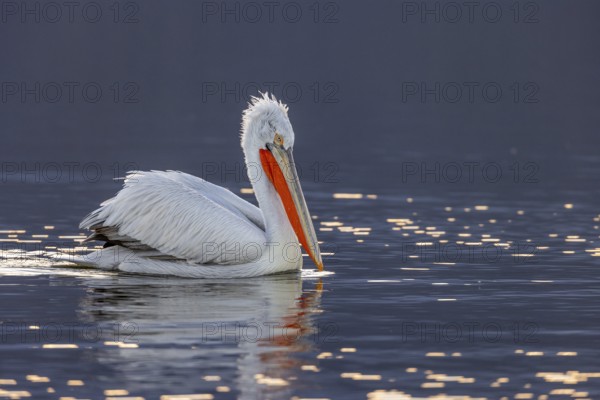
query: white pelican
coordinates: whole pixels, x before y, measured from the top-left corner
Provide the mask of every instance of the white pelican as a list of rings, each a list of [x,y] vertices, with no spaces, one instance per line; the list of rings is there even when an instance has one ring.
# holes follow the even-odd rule
[[[288,107],[266,93],[259,98],[253,98],[243,114],[241,141],[249,177],[260,209],[227,190],[192,175],[177,171],[133,171],[127,175],[122,190],[114,197],[105,202],[81,221],[80,228],[92,230],[93,234],[87,240],[100,240],[105,242],[104,249],[70,260],[82,265],[128,272],[202,278],[228,278],[251,277],[302,269],[302,257],[298,241],[321,271],[323,267],[318,242],[293,161],[292,152],[295,136],[287,114]]]

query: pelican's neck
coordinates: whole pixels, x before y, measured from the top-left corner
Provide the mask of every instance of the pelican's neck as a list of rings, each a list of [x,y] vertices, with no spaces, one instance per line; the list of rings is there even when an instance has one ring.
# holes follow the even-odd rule
[[[267,240],[270,242],[277,242],[281,244],[293,242],[297,243],[297,239],[278,194],[263,169],[260,157],[259,149],[244,149],[245,160],[249,178],[253,187],[254,192],[263,215]]]

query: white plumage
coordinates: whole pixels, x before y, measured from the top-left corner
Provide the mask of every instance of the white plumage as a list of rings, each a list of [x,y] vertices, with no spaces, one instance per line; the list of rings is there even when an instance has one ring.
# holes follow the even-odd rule
[[[118,227],[118,234],[122,237],[137,241],[164,254],[194,263],[235,264],[252,261],[248,255],[237,252],[224,252],[216,251],[215,246],[230,249],[252,245],[258,242],[262,245],[266,242],[263,217],[259,209],[225,189],[193,176],[177,171],[153,171],[151,172],[131,172],[125,180],[124,188],[113,198],[103,203],[102,207],[87,216],[80,224],[80,228],[87,229],[102,227]]]
[[[322,268],[316,237],[296,175],[296,181],[276,180],[279,171],[293,166],[291,148],[294,142],[294,133],[287,117],[287,107],[266,95],[254,99],[245,112],[242,125],[242,144],[250,176],[260,209],[237,196],[228,190],[191,175],[176,171],[136,171],[129,173],[125,180],[123,189],[114,197],[104,202],[81,222],[80,227],[94,232],[87,240],[100,240],[106,242],[105,248],[71,261],[84,265],[130,272],[203,278],[229,278],[258,276],[302,268],[302,257],[298,242],[303,240],[311,258]],[[269,161],[276,167],[264,169]]]

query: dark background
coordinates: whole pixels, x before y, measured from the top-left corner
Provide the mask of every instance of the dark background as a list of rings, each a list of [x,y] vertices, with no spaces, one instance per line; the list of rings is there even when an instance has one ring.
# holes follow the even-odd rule
[[[0,160],[18,164],[20,172],[41,163],[58,163],[67,174],[65,163],[95,163],[103,168],[103,179],[131,166],[147,169],[179,169],[200,175],[209,175],[203,163],[242,162],[238,138],[241,114],[249,94],[275,86],[273,93],[290,104],[290,116],[296,132],[296,160],[303,165],[336,163],[337,189],[402,190],[401,184],[422,185],[423,180],[400,179],[402,162],[459,162],[500,163],[507,177],[512,163],[535,163],[539,183],[570,187],[580,180],[584,186],[594,186],[597,167],[600,71],[600,2],[580,1],[487,2],[466,3],[381,1],[305,2],[164,1],[76,2],[71,11],[62,3],[2,1],[0,31],[2,97],[0,104]],[[3,180],[24,179],[7,166],[3,164]],[[440,84],[437,94],[410,94],[408,90],[433,89]],[[501,88],[502,95],[494,101],[496,86]],[[472,99],[466,85],[475,86]],[[462,97],[456,98],[456,87],[462,88]],[[67,85],[75,85],[71,99]]]

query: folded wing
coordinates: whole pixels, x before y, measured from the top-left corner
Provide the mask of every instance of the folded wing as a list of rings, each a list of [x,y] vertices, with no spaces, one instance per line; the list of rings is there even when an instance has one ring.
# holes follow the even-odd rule
[[[102,240],[110,244],[116,244],[136,250],[157,250],[164,255],[200,264],[237,264],[251,261],[256,255],[256,248],[264,246],[266,241],[264,219],[260,209],[237,196],[228,190],[191,175],[176,171],[133,171],[126,176],[123,189],[114,197],[102,203],[100,208],[89,214],[80,224],[80,228],[95,231],[90,240]]]

